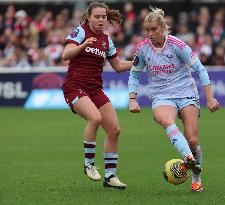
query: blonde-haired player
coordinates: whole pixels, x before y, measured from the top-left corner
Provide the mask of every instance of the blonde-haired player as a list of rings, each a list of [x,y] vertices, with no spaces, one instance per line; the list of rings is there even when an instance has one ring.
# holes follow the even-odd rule
[[[182,156],[188,168],[192,169],[192,190],[200,192],[203,190],[201,179],[202,151],[199,144],[198,135],[198,129],[200,109],[199,98],[198,91],[191,73],[191,69],[198,73],[201,82],[206,96],[208,109],[213,112],[219,109],[220,105],[213,96],[209,78],[206,70],[201,63],[199,59],[189,46],[174,36],[168,34],[169,27],[166,23],[163,9],[151,8],[151,10],[144,20],[144,27],[147,38],[142,42],[138,46],[129,78],[129,111],[135,113],[140,112],[140,107],[136,99],[138,91],[140,73],[146,68],[149,84],[151,91],[152,107],[155,120],[164,128],[169,139],[173,145]],[[176,119],[177,113],[182,120],[184,128],[184,136],[176,125]]]

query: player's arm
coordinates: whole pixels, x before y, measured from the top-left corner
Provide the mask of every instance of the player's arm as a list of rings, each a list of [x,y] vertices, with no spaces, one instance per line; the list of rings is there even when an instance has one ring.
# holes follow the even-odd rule
[[[69,60],[70,60],[75,57],[83,50],[87,47],[92,45],[96,40],[97,39],[92,37],[87,39],[84,42],[85,37],[85,33],[84,29],[80,26],[76,28],[66,37],[66,42],[67,44],[64,49],[62,53],[62,58],[64,61]]]
[[[116,57],[108,59],[109,62],[112,67],[116,72],[120,72],[129,71],[131,69],[133,62],[134,61],[124,61],[120,60],[118,56],[116,56]]]
[[[139,104],[136,98],[138,92],[139,82],[141,71],[137,71],[133,70],[133,67],[132,67],[130,72],[128,84],[129,94],[129,111],[133,113],[140,113],[141,109]]]
[[[67,44],[62,53],[62,58],[64,61],[69,60],[70,60],[78,55],[81,51],[85,49],[86,47],[94,45],[93,44],[95,40],[96,42],[96,38],[90,37],[92,38],[85,39],[87,40],[83,43],[79,45],[77,45],[73,43],[71,43]]]
[[[145,66],[144,59],[143,61],[142,57],[140,49],[139,52],[138,50],[134,59],[133,65],[130,71],[129,79],[128,83],[129,95],[129,111],[133,113],[140,113],[141,109],[138,102],[136,98],[138,92],[139,84],[140,77],[141,73]]]
[[[181,49],[180,50],[177,54],[179,56],[180,54],[181,59],[190,67],[196,72],[198,73],[201,83],[204,89],[205,94],[207,101],[207,105],[208,109],[212,112],[214,112],[220,108],[220,105],[214,97],[212,91],[210,80],[207,72],[205,68],[200,61],[198,57],[192,50],[189,46],[186,45],[185,48]]]
[[[107,53],[106,54],[107,59],[112,67],[115,71],[120,72],[129,71],[131,69],[133,62],[134,61],[125,61],[121,60],[118,56],[117,51],[110,37],[108,37],[109,49]]]

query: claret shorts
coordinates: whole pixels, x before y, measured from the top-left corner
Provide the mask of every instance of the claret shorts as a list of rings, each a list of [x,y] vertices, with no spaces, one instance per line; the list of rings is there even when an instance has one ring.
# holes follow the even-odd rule
[[[89,92],[85,91],[81,88],[65,89],[64,87],[63,91],[64,93],[64,97],[71,110],[75,113],[75,112],[73,109],[73,105],[81,98],[85,96],[88,96],[92,101],[98,109],[102,106],[108,102],[110,102],[109,98],[106,95],[103,91],[102,89],[99,89],[94,92]]]

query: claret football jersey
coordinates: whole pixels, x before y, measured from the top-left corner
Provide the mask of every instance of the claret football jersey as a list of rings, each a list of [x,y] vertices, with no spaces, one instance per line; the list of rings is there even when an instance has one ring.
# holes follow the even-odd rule
[[[77,55],[77,56],[70,60],[69,66],[66,78],[66,82],[72,85],[80,86],[85,89],[90,90],[98,88],[102,88],[102,79],[101,75],[103,71],[103,65],[106,59],[113,58],[117,56],[117,52],[115,47],[110,37],[102,32],[96,34],[92,31],[88,25],[81,25],[73,30],[67,37],[66,40],[67,43],[73,43],[79,45],[83,43],[87,38],[93,37],[98,40],[91,46],[87,47]]]

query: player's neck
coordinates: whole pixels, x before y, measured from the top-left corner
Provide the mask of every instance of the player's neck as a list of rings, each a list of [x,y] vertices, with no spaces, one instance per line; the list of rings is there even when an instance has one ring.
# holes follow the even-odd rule
[[[88,25],[89,27],[92,32],[98,35],[102,32],[100,31],[96,31],[89,23]]]
[[[165,40],[165,36],[162,40],[157,42],[153,44],[155,48],[162,48],[164,46]]]

